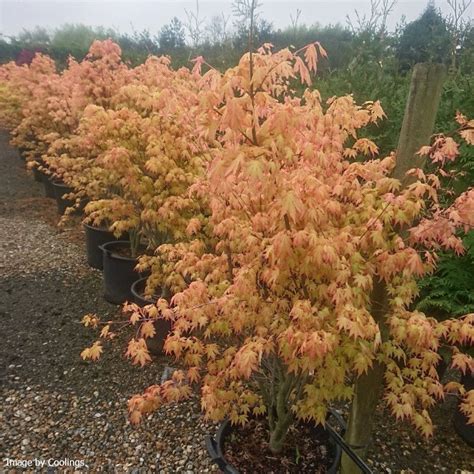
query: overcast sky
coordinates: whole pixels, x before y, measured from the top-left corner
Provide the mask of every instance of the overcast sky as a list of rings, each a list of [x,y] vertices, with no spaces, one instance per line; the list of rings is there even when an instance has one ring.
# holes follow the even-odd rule
[[[185,9],[195,11],[196,0],[0,0],[0,32],[6,35],[13,35],[24,29],[29,29],[40,26],[52,29],[65,23],[81,23],[94,26],[112,27],[122,32],[147,29],[154,34],[175,16],[185,21]],[[295,13],[297,9],[301,10],[300,23],[312,24],[318,22],[322,24],[345,23],[347,14],[354,16],[355,8],[361,13],[369,13],[371,0],[262,0],[262,16],[271,22],[277,28],[284,27],[290,24],[290,15]],[[404,14],[409,22],[416,18],[426,6],[428,0],[398,0],[389,22],[389,27],[393,28]],[[208,19],[223,12],[227,15],[231,13],[232,0],[200,0],[200,17]],[[447,12],[447,0],[436,0],[436,6]],[[472,18],[473,8],[471,5],[470,15]]]

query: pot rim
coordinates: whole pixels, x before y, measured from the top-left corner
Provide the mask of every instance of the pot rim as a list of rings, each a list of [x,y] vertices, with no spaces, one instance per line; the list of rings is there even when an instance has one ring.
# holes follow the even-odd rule
[[[66,188],[71,190],[72,193],[74,191],[72,187],[68,185],[67,185],[61,181],[55,180],[54,180],[50,178],[50,180],[53,185],[53,186],[61,188]]]
[[[108,231],[108,227],[102,226],[95,226],[82,222],[82,225],[85,227],[93,230],[107,232],[113,234],[113,232],[109,230]]]
[[[154,301],[147,298],[142,294],[140,294],[137,287],[143,282],[147,283],[146,282],[148,279],[148,277],[142,277],[132,283],[131,287],[131,291],[134,297],[138,298],[144,301],[148,304],[154,304]],[[156,300],[158,299],[157,297]]]
[[[126,257],[113,253],[113,250],[109,248],[115,245],[118,246],[122,245],[123,246],[128,246],[130,245],[130,241],[124,240],[113,240],[115,241],[110,241],[98,246],[104,253],[105,254],[109,254],[109,258],[111,258],[128,261],[138,261],[139,256],[135,257]]]

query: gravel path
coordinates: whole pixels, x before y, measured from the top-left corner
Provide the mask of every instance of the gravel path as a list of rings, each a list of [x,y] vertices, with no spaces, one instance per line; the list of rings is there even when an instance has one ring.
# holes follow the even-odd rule
[[[1,472],[6,471],[6,459],[29,461],[67,460],[85,464],[87,470],[114,472],[203,473],[216,471],[205,451],[204,436],[216,429],[200,420],[198,401],[194,400],[164,408],[152,415],[138,428],[131,427],[127,420],[126,398],[159,380],[168,360],[163,357],[143,369],[136,368],[123,358],[124,344],[117,343],[108,349],[99,363],[86,363],[79,358],[80,351],[94,340],[94,335],[78,323],[84,314],[93,311],[106,318],[117,313],[117,307],[103,301],[101,275],[87,266],[82,245],[83,238],[78,222],[60,231],[54,226],[58,221],[54,202],[43,197],[42,187],[28,176],[15,150],[9,147],[7,134],[0,133],[0,309],[2,343],[0,347],[0,452],[2,459]],[[409,426],[398,425],[382,410],[377,415],[377,429],[369,463],[377,473],[474,473],[474,452],[455,435],[451,421],[455,400],[449,400],[434,411],[437,428],[434,438],[428,442],[421,440]],[[59,472],[67,471],[61,465]]]
[[[131,427],[127,420],[126,399],[160,379],[164,367],[168,362],[164,357],[144,369],[136,368],[122,357],[124,344],[113,344],[99,363],[86,363],[79,358],[80,351],[94,340],[94,334],[80,325],[81,316],[89,312],[96,312],[105,318],[117,312],[117,307],[103,301],[101,273],[86,266],[83,246],[75,243],[81,235],[78,226],[60,231],[52,225],[58,222],[55,203],[43,197],[42,185],[28,176],[15,150],[8,147],[8,136],[3,133],[0,137],[0,309],[2,343],[0,347],[0,436],[1,472],[7,467],[6,458],[20,460],[65,460],[83,462],[91,471],[127,472],[136,468],[146,472],[211,472],[216,470],[211,465],[204,447],[204,435],[214,430],[200,421],[198,405],[194,399],[181,405],[167,407],[152,415],[139,428]]]

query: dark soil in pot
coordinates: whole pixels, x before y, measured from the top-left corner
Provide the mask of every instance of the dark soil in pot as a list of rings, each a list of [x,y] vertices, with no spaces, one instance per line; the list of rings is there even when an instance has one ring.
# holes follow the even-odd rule
[[[228,474],[279,473],[299,474],[304,473],[319,473],[336,474],[342,454],[341,448],[330,438],[329,433],[322,427],[302,423],[290,429],[286,445],[280,454],[274,454],[268,447],[269,433],[265,418],[251,419],[245,427],[237,426],[232,426],[229,420],[222,423],[218,431],[214,444],[215,454],[208,446],[208,450],[223,472]],[[216,453],[221,455],[220,459],[215,459]]]
[[[53,185],[49,175],[43,172],[42,176],[42,180],[44,188],[45,195],[47,198],[51,198],[55,199],[55,194]]]
[[[156,333],[154,337],[146,339],[147,348],[152,355],[159,355],[163,353],[163,348],[165,340],[171,330],[171,321],[160,319],[154,322],[154,326]],[[132,284],[131,290],[133,297],[133,302],[142,307],[150,304],[154,304],[160,297],[169,300],[171,296],[168,291],[162,290],[156,291],[156,294],[148,298],[144,296],[147,279],[145,276],[145,278],[141,278]]]
[[[128,235],[123,235],[118,238],[115,237],[114,234],[105,227],[95,227],[87,224],[83,224],[85,231],[87,260],[90,267],[102,270],[103,266],[103,250],[99,247],[106,243],[121,240],[128,240]]]
[[[131,290],[132,283],[141,275],[133,270],[138,262],[138,258],[132,258],[130,255],[130,241],[111,241],[100,246],[103,252],[104,298],[109,302],[115,304],[121,304],[127,301],[133,301],[133,296]]]

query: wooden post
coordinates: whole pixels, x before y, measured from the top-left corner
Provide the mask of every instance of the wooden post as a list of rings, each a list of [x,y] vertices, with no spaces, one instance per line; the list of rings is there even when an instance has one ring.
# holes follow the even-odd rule
[[[406,171],[416,167],[423,168],[426,157],[421,157],[416,154],[421,147],[429,144],[432,135],[445,77],[445,67],[440,64],[423,63],[415,65],[411,81],[409,94],[406,106],[398,143],[396,166],[391,175],[406,185],[409,181],[405,176]]]
[[[416,154],[422,146],[429,144],[433,132],[436,115],[439,105],[445,74],[445,69],[443,65],[422,63],[415,65],[412,76],[410,89],[399,139],[396,157],[396,163],[392,176],[400,180],[405,187],[413,179],[405,176],[406,171],[412,168],[424,166],[425,158]],[[354,393],[345,440],[361,458],[365,458],[368,446],[371,441],[374,414],[383,391],[384,367],[380,364],[375,364],[367,373],[358,378],[354,387]],[[388,336],[388,329],[386,325],[386,316],[389,310],[387,289],[384,282],[376,282],[371,296],[371,314],[381,330],[382,340],[386,340]],[[343,454],[341,469],[341,474],[359,474],[360,470],[350,459],[347,455]]]

